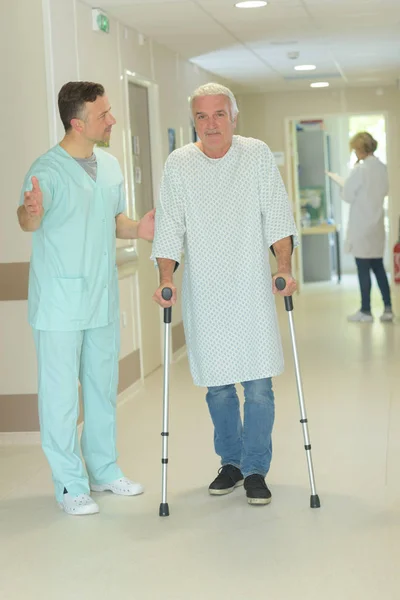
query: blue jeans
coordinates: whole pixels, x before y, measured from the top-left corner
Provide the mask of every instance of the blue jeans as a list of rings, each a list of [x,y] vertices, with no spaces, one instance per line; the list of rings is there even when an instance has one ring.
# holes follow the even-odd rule
[[[376,278],[382,297],[385,308],[391,308],[391,300],[390,289],[386,272],[384,266],[382,258],[368,259],[355,258],[358,272],[362,304],[361,311],[368,314],[371,314],[371,276],[370,271],[372,270]]]
[[[259,474],[265,477],[269,470],[272,456],[272,444],[271,437],[275,414],[274,397],[271,378],[243,382],[245,399],[244,408],[244,421],[242,425],[238,395],[234,384],[213,387],[209,387],[206,398],[214,427],[214,437],[215,451],[221,458],[221,465],[230,464],[240,468],[245,477],[254,474]]]

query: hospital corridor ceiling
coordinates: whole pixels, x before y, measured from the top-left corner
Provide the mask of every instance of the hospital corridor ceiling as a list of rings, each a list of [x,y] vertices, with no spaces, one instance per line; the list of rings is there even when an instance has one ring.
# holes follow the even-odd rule
[[[250,91],[273,91],[307,89],[312,81],[327,81],[333,88],[395,85],[400,77],[400,0],[269,0],[265,7],[253,9],[237,9],[234,0],[101,0],[101,8],[124,24],[153,39],[201,67]],[[304,64],[317,66],[314,71],[297,71],[293,68]],[[92,6],[91,0],[84,0]]]

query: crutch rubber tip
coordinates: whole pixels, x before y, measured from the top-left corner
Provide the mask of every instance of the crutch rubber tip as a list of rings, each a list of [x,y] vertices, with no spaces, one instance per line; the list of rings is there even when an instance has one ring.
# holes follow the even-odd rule
[[[310,500],[310,507],[313,508],[320,508],[321,504],[320,505],[320,500],[318,495],[311,495]]]
[[[161,503],[160,505],[159,516],[161,517],[165,517],[169,516],[169,507],[168,503]]]

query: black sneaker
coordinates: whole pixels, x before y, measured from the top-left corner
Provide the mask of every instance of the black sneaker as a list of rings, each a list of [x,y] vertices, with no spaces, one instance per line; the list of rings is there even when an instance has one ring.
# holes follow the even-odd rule
[[[240,470],[236,467],[228,464],[219,469],[218,473],[219,473],[215,480],[210,484],[209,489],[209,493],[212,495],[223,495],[231,493],[236,487],[243,485],[244,479],[242,474]]]
[[[265,482],[265,480],[262,476],[257,474],[253,474],[245,478],[244,485],[246,492],[247,499],[249,504],[256,505],[265,505],[271,503],[272,495]]]

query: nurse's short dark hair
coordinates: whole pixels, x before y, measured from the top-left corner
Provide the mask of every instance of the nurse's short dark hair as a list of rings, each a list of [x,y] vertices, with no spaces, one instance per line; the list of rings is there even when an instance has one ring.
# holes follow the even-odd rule
[[[68,132],[71,128],[71,120],[75,118],[82,118],[85,105],[88,102],[95,102],[97,97],[105,95],[105,89],[101,84],[90,82],[68,82],[61,89],[58,96],[58,104],[60,117],[66,132]]]

